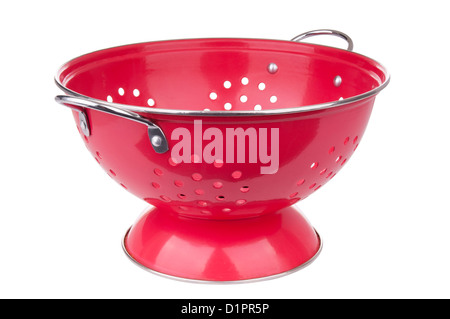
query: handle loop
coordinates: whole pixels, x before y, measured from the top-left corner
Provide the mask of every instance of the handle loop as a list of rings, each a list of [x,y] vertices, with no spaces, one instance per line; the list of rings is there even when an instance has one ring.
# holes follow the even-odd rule
[[[334,36],[339,37],[345,40],[348,44],[347,50],[349,51],[353,51],[353,42],[351,38],[346,34],[340,31],[329,29],[318,29],[320,30],[315,30],[306,32],[299,35],[293,38],[291,41],[300,42],[307,38],[320,35],[330,35]]]
[[[161,154],[167,152],[169,149],[167,140],[161,128],[147,119],[134,112],[119,109],[110,105],[98,103],[81,98],[70,96],[59,95],[55,97],[56,102],[66,106],[80,113],[80,125],[84,134],[90,136],[89,123],[87,119],[87,115],[84,111],[84,108],[87,108],[106,113],[147,125],[149,139],[154,151]]]

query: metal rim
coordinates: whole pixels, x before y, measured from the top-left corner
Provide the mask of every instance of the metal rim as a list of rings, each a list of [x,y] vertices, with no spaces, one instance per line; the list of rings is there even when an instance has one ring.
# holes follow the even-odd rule
[[[315,232],[318,237],[319,241],[319,248],[315,255],[305,262],[298,266],[294,268],[284,272],[277,274],[261,277],[256,278],[239,280],[219,281],[205,280],[184,278],[166,274],[152,269],[145,266],[140,263],[133,258],[126,249],[125,242],[128,234],[131,229],[131,226],[126,232],[121,241],[123,250],[128,258],[136,265],[140,268],[153,274],[166,278],[178,281],[191,283],[208,284],[240,284],[257,282],[270,280],[275,279],[289,275],[298,271],[308,266],[314,262],[320,254],[322,250],[323,246],[323,241],[320,236],[318,232],[314,229]]]
[[[60,82],[59,77],[62,67],[60,67],[58,72],[54,78],[56,85],[64,92],[69,95],[83,99],[90,103],[95,103],[106,108],[111,107],[127,111],[149,114],[164,115],[191,116],[223,117],[236,116],[264,116],[290,114],[316,111],[333,108],[360,101],[370,97],[376,95],[386,87],[390,81],[390,75],[386,68],[379,62],[361,54],[350,51],[343,50],[352,54],[371,60],[380,67],[385,76],[385,81],[379,86],[371,90],[364,93],[340,100],[317,104],[302,106],[295,106],[287,108],[272,109],[255,111],[256,110],[242,111],[207,111],[201,110],[195,111],[191,110],[175,109],[153,108],[144,106],[140,106],[108,102],[87,96],[67,88]],[[318,46],[324,47],[322,45],[306,43],[296,42],[297,45]],[[290,42],[294,41],[275,40],[271,41]],[[62,65],[64,66],[77,58],[75,58]],[[336,50],[342,50],[337,48],[332,48]],[[101,51],[108,50],[103,48]]]

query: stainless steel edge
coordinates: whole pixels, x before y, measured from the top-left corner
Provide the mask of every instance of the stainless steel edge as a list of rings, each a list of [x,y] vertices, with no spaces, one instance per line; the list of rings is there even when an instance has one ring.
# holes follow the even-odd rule
[[[340,31],[335,30],[331,29],[317,29],[319,30],[314,30],[303,33],[298,35],[292,39],[290,40],[296,42],[300,42],[305,39],[308,38],[315,36],[322,35],[330,35],[334,36],[339,37],[345,40],[348,44],[347,51],[353,51],[354,46],[353,43],[352,39],[346,34]]]
[[[194,111],[179,109],[173,109],[153,108],[140,106],[128,105],[116,103],[111,103],[88,97],[66,88],[56,80],[56,84],[67,94],[84,100],[90,103],[94,103],[105,108],[113,107],[121,110],[149,114],[171,115],[184,116],[193,116],[222,117],[238,116],[242,117],[247,116],[264,116],[290,114],[308,112],[322,110],[341,106],[359,101],[378,94],[381,91],[387,86],[390,80],[390,76],[385,70],[386,80],[380,86],[362,94],[341,100],[305,106],[300,106],[287,108],[271,109],[256,111]]]
[[[257,278],[239,280],[219,281],[205,280],[184,278],[166,274],[152,269],[145,266],[140,263],[135,259],[131,255],[127,250],[126,247],[125,241],[128,234],[131,229],[131,226],[122,238],[121,245],[122,243],[122,248],[127,257],[136,265],[140,268],[151,273],[165,278],[189,283],[208,284],[220,284],[224,285],[233,284],[240,284],[251,283],[275,279],[294,273],[308,266],[315,261],[322,251],[323,247],[323,240],[320,236],[318,232],[315,230],[317,236],[319,240],[319,247],[317,252],[310,259],[296,267],[287,271],[280,273],[263,277]]]

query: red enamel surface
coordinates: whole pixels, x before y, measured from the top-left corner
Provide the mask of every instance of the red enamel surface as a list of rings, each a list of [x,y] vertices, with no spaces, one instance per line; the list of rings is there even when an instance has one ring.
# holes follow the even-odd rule
[[[387,72],[375,61],[351,52],[321,46],[284,41],[237,39],[197,39],[144,43],[98,51],[70,61],[59,72],[58,79],[63,86],[83,96],[116,103],[160,109],[230,111],[220,116],[190,116],[141,113],[161,128],[169,142],[169,151],[158,155],[152,148],[144,125],[115,116],[87,109],[91,132],[89,137],[82,136],[87,148],[110,177],[129,191],[157,208],[140,219],[131,229],[126,242],[127,251],[136,261],[156,271],[185,278],[211,280],[237,280],[272,275],[298,266],[313,257],[318,250],[320,241],[310,225],[289,206],[312,194],[328,182],[349,160],[361,140],[372,110],[375,95],[334,108],[300,113],[235,117],[231,111],[278,110],[336,101],[363,94],[387,82]],[[228,129],[267,130],[269,135],[276,129],[280,136],[275,146],[268,142],[268,153],[279,151],[279,163],[275,174],[261,174],[261,167],[269,166],[259,158],[252,164],[248,152],[243,163],[237,163],[237,146],[229,147],[231,142],[224,139],[224,159],[207,163],[201,153],[208,141],[192,147],[191,163],[177,162],[170,152],[179,141],[170,138],[176,129],[184,128],[194,136],[194,121],[202,121],[201,135],[209,128],[218,129],[225,138]],[[267,72],[269,63],[277,63],[278,71],[274,74]],[[225,160],[231,151],[236,155],[233,164]],[[342,79],[342,84],[336,88],[333,81],[338,74]],[[249,139],[245,148],[249,153]],[[73,111],[76,121],[79,113]]]

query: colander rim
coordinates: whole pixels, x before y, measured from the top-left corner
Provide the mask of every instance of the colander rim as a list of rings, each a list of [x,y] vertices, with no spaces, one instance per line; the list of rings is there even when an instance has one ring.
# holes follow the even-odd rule
[[[112,107],[122,110],[146,114],[166,115],[189,116],[227,117],[234,116],[267,116],[309,112],[318,111],[341,106],[357,102],[378,94],[381,91],[390,83],[391,76],[384,65],[373,59],[362,54],[342,49],[324,45],[283,40],[271,39],[243,38],[192,38],[190,39],[177,39],[158,41],[142,42],[111,47],[84,54],[74,58],[61,65],[57,73],[54,77],[55,83],[62,91],[71,96],[83,99],[101,106]],[[151,43],[157,43],[179,41],[198,41],[200,40],[214,41],[221,40],[241,40],[286,42],[304,46],[323,47],[346,52],[371,61],[376,64],[385,76],[385,80],[378,86],[368,91],[361,94],[339,100],[309,105],[296,106],[284,108],[242,111],[230,110],[196,110],[174,109],[159,108],[109,102],[87,96],[70,89],[63,85],[59,79],[64,67],[73,61],[87,55],[98,52],[130,46]]]

